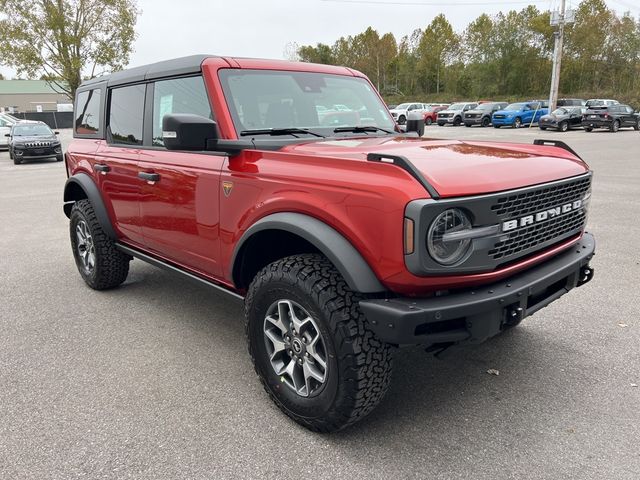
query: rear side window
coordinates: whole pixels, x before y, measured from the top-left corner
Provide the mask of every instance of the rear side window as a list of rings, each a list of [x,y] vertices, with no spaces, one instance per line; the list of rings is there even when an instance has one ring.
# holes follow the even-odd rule
[[[111,92],[110,96],[109,115],[109,128],[111,136],[111,142],[117,144],[142,145],[143,131],[144,101],[145,97],[145,85],[134,85],[120,88],[114,88]]]
[[[75,117],[74,121],[75,133],[83,135],[89,135],[97,133],[100,129],[100,118],[101,92],[100,88],[81,92],[77,96]]]
[[[153,125],[152,142],[153,146],[164,146],[162,135],[162,123],[165,115],[175,113],[186,113],[198,115],[205,118],[213,119],[211,110],[204,83],[201,76],[193,77],[181,78],[156,82],[154,88],[153,121]]]

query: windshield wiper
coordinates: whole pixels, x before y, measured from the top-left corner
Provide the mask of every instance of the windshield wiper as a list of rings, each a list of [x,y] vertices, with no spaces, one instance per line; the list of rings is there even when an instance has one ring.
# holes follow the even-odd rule
[[[338,127],[334,129],[334,133],[347,132],[359,133],[370,132],[375,132],[380,131],[391,134],[395,134],[396,132],[375,126],[348,126],[346,127]]]
[[[291,127],[293,128],[270,128],[262,129],[244,130],[240,132],[240,136],[257,135],[286,135],[305,134],[312,135],[316,137],[325,138],[325,136],[305,129]]]

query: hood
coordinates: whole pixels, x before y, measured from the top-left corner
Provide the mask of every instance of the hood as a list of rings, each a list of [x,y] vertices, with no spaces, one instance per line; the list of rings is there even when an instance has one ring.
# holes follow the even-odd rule
[[[558,147],[517,144],[409,138],[411,137],[392,137],[355,138],[321,141],[287,146],[279,151],[296,154],[333,157],[365,161],[368,153],[377,153],[404,156],[415,166],[442,197],[454,197],[497,192],[534,185],[579,175],[588,171],[588,166],[569,152]]]
[[[551,112],[540,117],[540,120],[550,120],[555,121],[567,118],[570,116],[565,114],[560,115],[552,114]]]
[[[462,111],[462,109],[458,110],[445,109],[438,112],[436,113],[458,113]]]
[[[12,138],[15,143],[20,143],[39,142],[37,141],[46,142],[58,142],[59,140],[55,135],[47,136],[39,135],[41,136],[16,136]]]

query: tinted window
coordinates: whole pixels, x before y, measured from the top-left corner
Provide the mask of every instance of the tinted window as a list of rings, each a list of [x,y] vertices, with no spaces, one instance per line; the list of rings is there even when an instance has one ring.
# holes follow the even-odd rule
[[[138,145],[142,144],[145,85],[135,85],[111,90],[110,103],[109,125],[113,143]]]
[[[212,119],[212,115],[209,102],[202,77],[193,77],[176,79],[156,82],[154,89],[153,126],[153,146],[164,146],[162,135],[162,122],[165,115],[173,113],[189,113]]]
[[[75,119],[74,123],[76,133],[81,134],[92,134],[99,131],[100,123],[101,90],[97,89],[85,91],[78,94],[76,105]]]

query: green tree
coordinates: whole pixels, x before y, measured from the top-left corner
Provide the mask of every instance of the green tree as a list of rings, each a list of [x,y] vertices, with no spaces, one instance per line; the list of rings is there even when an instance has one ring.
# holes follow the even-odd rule
[[[92,77],[102,69],[115,71],[123,68],[128,62],[136,34],[134,30],[138,14],[136,0],[0,0],[0,10],[5,13],[0,23],[0,56],[5,64],[16,68],[18,75],[25,74],[32,78],[43,75],[73,99],[85,73]]]
[[[419,58],[418,65],[425,88],[427,92],[432,91],[434,86],[435,93],[440,93],[442,86],[446,86],[448,81],[446,67],[456,61],[458,57],[460,44],[460,37],[454,32],[453,28],[444,15],[444,14],[437,15],[425,30],[417,50],[417,54]]]
[[[331,64],[335,64],[334,53],[329,45],[319,43],[315,46],[303,46],[298,49],[297,53],[300,61],[311,63]]]

